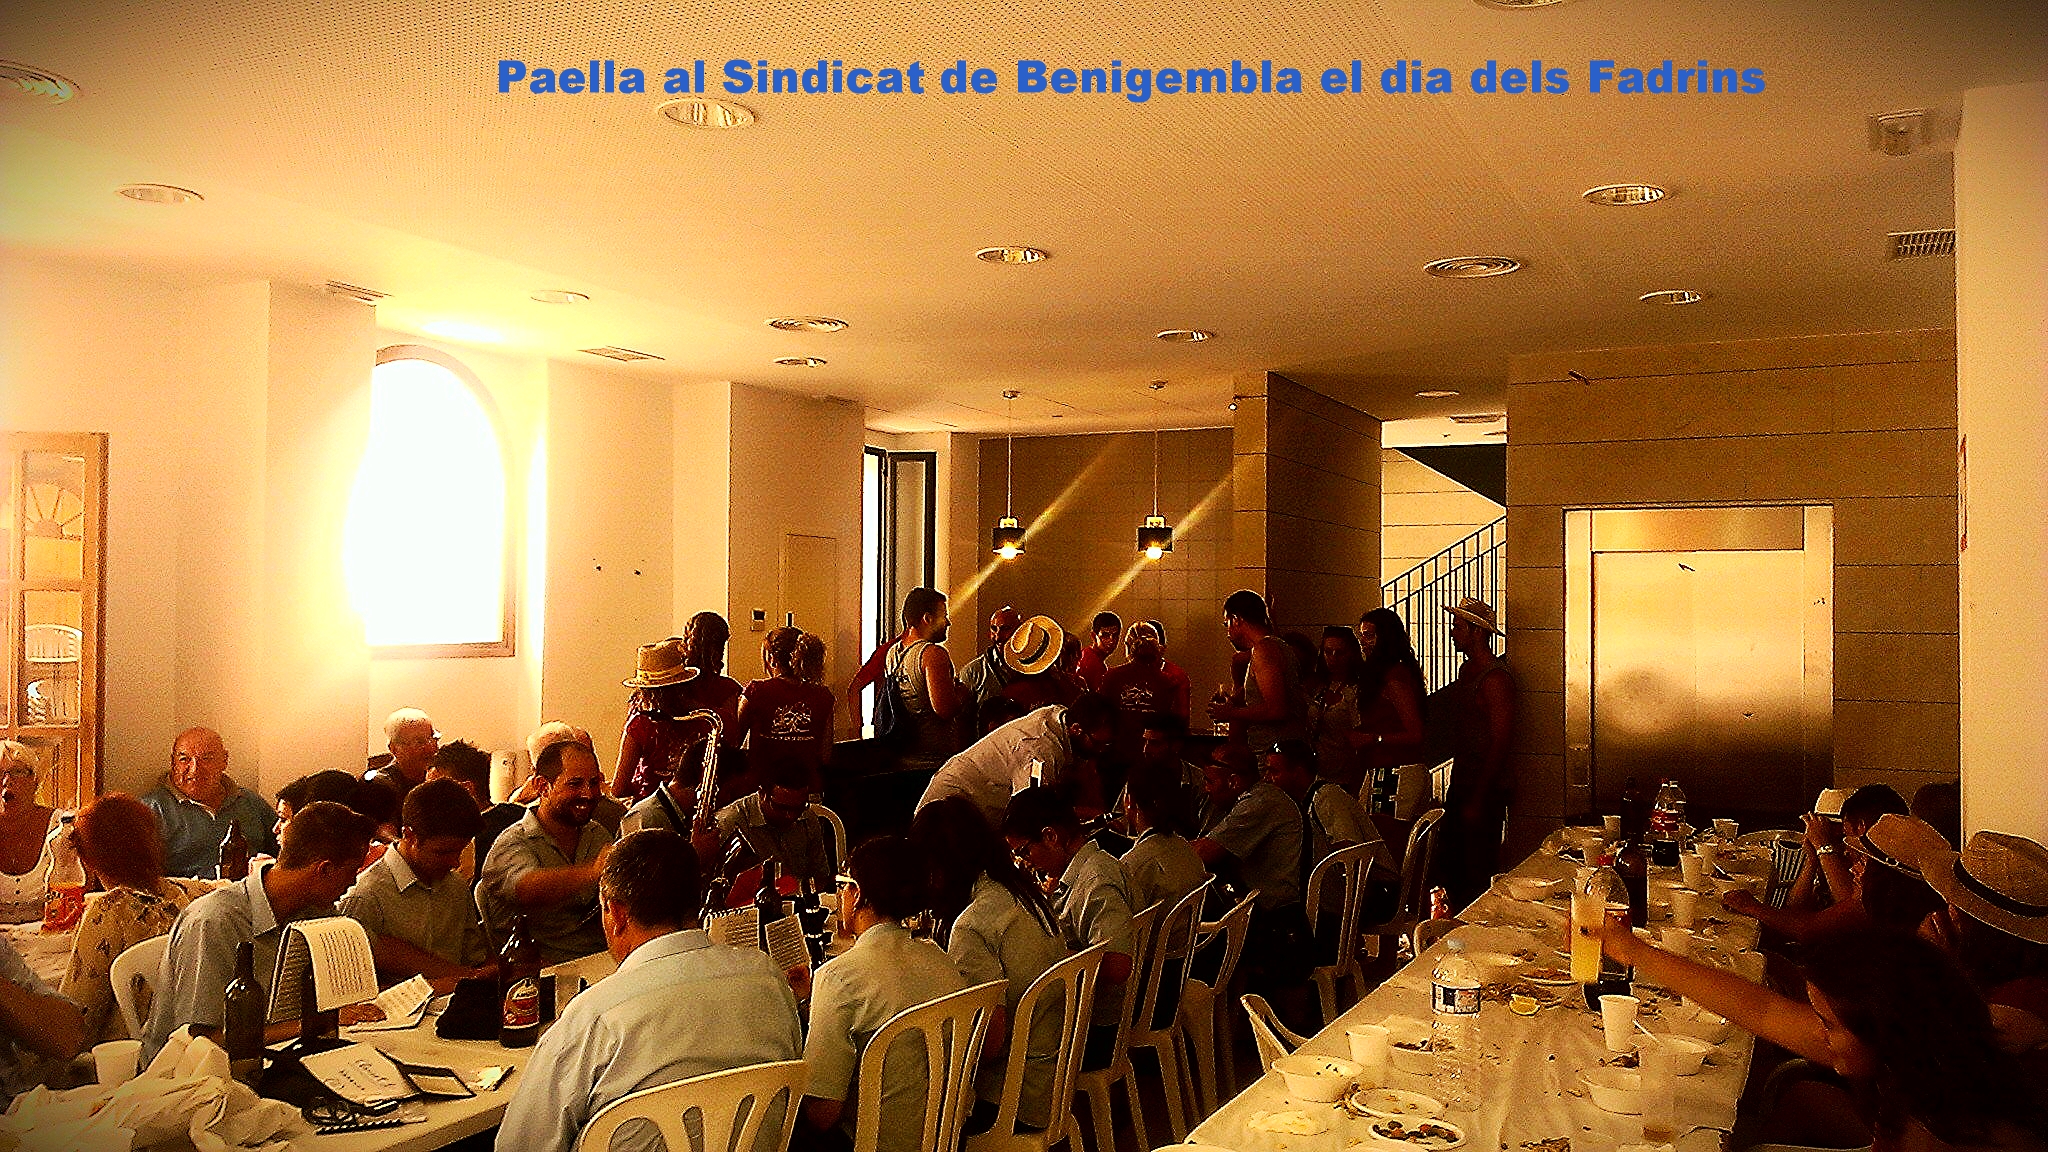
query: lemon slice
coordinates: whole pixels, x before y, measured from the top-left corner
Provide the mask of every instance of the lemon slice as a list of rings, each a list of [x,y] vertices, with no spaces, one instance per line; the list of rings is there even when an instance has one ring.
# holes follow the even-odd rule
[[[1539,1002],[1532,997],[1521,994],[1513,994],[1508,1001],[1511,1012],[1521,1016],[1534,1016],[1539,1009]]]

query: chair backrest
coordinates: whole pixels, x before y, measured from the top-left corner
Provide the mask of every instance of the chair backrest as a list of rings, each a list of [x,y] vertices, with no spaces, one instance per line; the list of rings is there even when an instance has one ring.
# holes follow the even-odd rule
[[[1085,1050],[1099,971],[1108,946],[1107,941],[1089,947],[1048,968],[1026,989],[1009,1024],[1009,1044],[1001,1099],[991,1134],[1004,1141],[1015,1137],[1033,1024],[1041,1012],[1059,1011],[1061,1024],[1043,1143],[1048,1148],[1065,1138],[1069,1128],[1075,1083]]]
[[[1366,887],[1366,880],[1373,858],[1372,845],[1358,844],[1333,851],[1316,864],[1309,878],[1305,907],[1313,918],[1324,908],[1324,890],[1331,884],[1340,884],[1340,911],[1335,940],[1338,946],[1336,956],[1340,966],[1351,952],[1355,952]]]
[[[1454,918],[1445,919],[1425,919],[1418,922],[1414,930],[1413,941],[1413,951],[1418,957],[1438,940],[1458,927],[1463,926],[1464,921]]]
[[[1443,808],[1434,808],[1418,816],[1411,829],[1404,853],[1397,915],[1411,917],[1421,915],[1426,905],[1426,893],[1438,837],[1438,826],[1444,814]]]
[[[833,868],[842,872],[848,867],[848,833],[842,818],[830,808],[821,803],[814,803],[809,806],[809,811],[827,823],[832,831]]]
[[[141,1015],[138,1000],[138,984],[153,990],[168,943],[168,934],[141,941],[124,950],[110,965],[109,976],[114,999],[130,1038],[143,1038],[146,1021]]]
[[[1273,1062],[1303,1044],[1306,1039],[1287,1028],[1264,998],[1256,994],[1246,994],[1241,999],[1249,1020],[1262,1067],[1269,1071]]]
[[[884,1063],[897,1040],[912,1032],[922,1038],[927,1070],[920,1152],[949,1152],[959,1146],[961,1129],[974,1099],[971,1088],[992,1013],[1005,1002],[1007,983],[998,979],[901,1011],[874,1034],[862,1054],[857,1075],[859,1094],[855,1115],[854,1152],[877,1152],[882,1126]]]
[[[1235,906],[1216,921],[1202,923],[1199,928],[1203,938],[1199,947],[1221,946],[1224,950],[1222,959],[1216,971],[1214,989],[1219,996],[1224,995],[1234,979],[1235,968],[1242,956],[1248,937],[1255,901],[1258,894],[1256,890],[1247,895]],[[1220,932],[1222,936],[1220,945],[1215,945],[1215,936]]]
[[[1177,983],[1171,994],[1178,995],[1178,981],[1186,979],[1189,960],[1197,944],[1201,909],[1212,879],[1205,880],[1159,917],[1145,964],[1134,1023],[1139,1032],[1151,1032],[1157,1019],[1156,1012],[1166,981],[1170,974]],[[1131,976],[1134,983],[1141,979],[1135,967]]]
[[[1141,998],[1145,979],[1155,948],[1156,928],[1165,909],[1163,902],[1156,902],[1131,916],[1131,939],[1134,952],[1128,977],[1116,994],[1121,997],[1120,1013],[1116,1023],[1116,1036],[1112,1052],[1118,1054],[1123,1053]]]
[[[809,1071],[801,1060],[754,1065],[686,1079],[630,1093],[601,1109],[587,1124],[575,1144],[576,1152],[608,1152],[618,1128],[634,1120],[644,1120],[656,1127],[668,1152],[784,1152],[788,1147]],[[760,1128],[779,1103],[781,1110],[781,1133],[771,1146],[757,1140]],[[692,1110],[700,1114],[701,1143],[692,1140],[685,1119]]]

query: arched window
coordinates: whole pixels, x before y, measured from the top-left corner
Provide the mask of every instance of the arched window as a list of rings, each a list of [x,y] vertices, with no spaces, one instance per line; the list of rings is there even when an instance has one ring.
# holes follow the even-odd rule
[[[513,638],[505,451],[494,408],[473,375],[458,361],[429,347],[402,345],[381,350],[373,372],[368,440],[352,491],[344,540],[344,563],[351,602],[363,619],[366,639],[376,655],[414,657],[511,655]]]

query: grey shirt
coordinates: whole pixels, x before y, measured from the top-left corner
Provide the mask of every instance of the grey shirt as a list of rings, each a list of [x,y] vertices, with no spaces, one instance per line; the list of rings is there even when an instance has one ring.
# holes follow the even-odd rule
[[[931,942],[916,939],[898,923],[881,923],[866,930],[846,952],[818,970],[811,998],[810,1025],[803,1055],[811,1076],[806,1095],[849,1103],[840,1125],[850,1136],[854,1130],[857,1067],[874,1034],[898,1013],[969,987],[951,959]],[[927,1084],[927,1057],[920,1037],[906,1036],[883,1059],[879,1148],[885,1152],[904,1152],[920,1147]]]
[[[692,929],[660,936],[641,945],[610,975],[575,997],[543,1036],[520,1075],[497,1136],[496,1147],[507,1152],[569,1152],[592,1115],[627,1094],[691,1077],[756,1064],[800,1059],[804,1042],[794,997],[784,977],[762,951],[714,945],[702,930]],[[653,1146],[653,1138],[635,1141],[630,1127],[614,1147]]]
[[[276,865],[267,863],[253,867],[246,878],[196,898],[175,920],[157,977],[155,997],[145,1031],[142,1059],[145,1066],[180,1024],[219,1028],[224,1025],[224,992],[234,976],[239,945],[247,940],[254,943],[254,976],[268,999],[286,924],[335,915],[333,905],[318,905],[302,909],[281,920],[276,916],[262,879]]]
[[[574,860],[566,858],[540,821],[537,809],[529,809],[520,821],[500,834],[481,867],[476,899],[494,939],[501,939],[509,932],[515,915],[521,910],[513,894],[520,878],[537,869],[588,863],[613,841],[612,834],[594,819],[582,827]],[[559,963],[606,949],[606,942],[595,911],[596,884],[571,900],[550,907],[525,909],[529,926],[541,948],[545,963]]]
[[[1242,795],[1207,836],[1234,859],[1242,885],[1259,891],[1256,907],[1270,911],[1301,901],[1302,813],[1292,797],[1269,781],[1260,780]]]
[[[1003,886],[985,874],[975,881],[967,907],[956,917],[949,934],[946,951],[970,986],[994,980],[1007,980],[1006,1007],[1010,1015],[1010,1044],[1026,1031],[1014,1019],[1020,999],[1033,981],[1068,955],[1056,925],[1050,930]],[[1059,1010],[1055,1008],[1036,1019],[1029,1028],[1026,1070],[1019,1108],[1020,1122],[1043,1126],[1048,1116],[1048,1100],[1060,1036]],[[999,1101],[1003,1087],[1004,1059],[986,1062],[977,1080],[977,1092],[983,1100]]]
[[[1131,903],[1138,910],[1158,902],[1170,909],[1208,877],[1207,869],[1188,841],[1174,833],[1151,828],[1121,857]]]
[[[458,965],[475,965],[484,961],[486,949],[470,882],[453,870],[431,886],[419,878],[396,847],[359,875],[354,886],[339,903],[340,913],[361,922],[374,950],[380,937],[392,937]]]
[[[1140,944],[1134,938],[1132,919],[1134,909],[1123,867],[1117,859],[1091,840],[1084,842],[1063,871],[1056,889],[1055,905],[1069,950],[1077,951],[1098,943],[1108,943],[1108,951],[1129,957],[1135,966]],[[1116,1024],[1125,988],[1102,985],[1093,1008],[1093,1021],[1100,1026]],[[1132,978],[1138,976],[1134,966]]]
[[[1374,863],[1391,871],[1398,871],[1380,834],[1357,800],[1343,786],[1327,781],[1317,781],[1312,786],[1306,810],[1310,837],[1310,868],[1339,846],[1364,844],[1371,847]]]
[[[240,825],[251,855],[276,855],[278,848],[273,832],[278,818],[275,809],[256,793],[238,786],[230,779],[224,780],[226,795],[219,809],[209,809],[174,788],[167,773],[156,788],[140,798],[157,816],[165,847],[165,875],[209,879],[218,876],[219,847],[231,823]]]
[[[721,843],[726,845],[736,835],[743,839],[752,853],[760,859],[774,858],[785,875],[810,878],[823,890],[830,890],[836,874],[832,856],[832,833],[820,817],[808,810],[785,828],[775,828],[767,822],[761,794],[755,793],[734,801],[717,812],[716,821]]]

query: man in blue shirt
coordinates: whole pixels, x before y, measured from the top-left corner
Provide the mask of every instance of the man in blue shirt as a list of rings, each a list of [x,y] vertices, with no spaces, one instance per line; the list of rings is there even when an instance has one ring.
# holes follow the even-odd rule
[[[608,854],[599,878],[599,909],[608,951],[620,963],[616,972],[575,997],[538,1044],[500,1126],[495,1147],[506,1152],[569,1152],[589,1120],[604,1107],[633,1092],[691,1077],[755,1064],[801,1059],[804,1041],[795,998],[783,974],[759,949],[714,945],[698,925],[702,886],[694,853],[685,838],[668,829],[642,829],[619,841]],[[657,1137],[649,1125],[633,1125],[622,1131],[614,1148],[652,1147]]]
[[[278,817],[271,804],[256,792],[239,787],[226,774],[229,756],[220,735],[207,728],[193,727],[179,734],[174,742],[171,770],[160,779],[159,786],[140,799],[157,814],[165,846],[165,875],[209,879],[217,878],[220,846],[231,824],[239,824],[252,855],[276,855],[277,846],[273,832]]]

